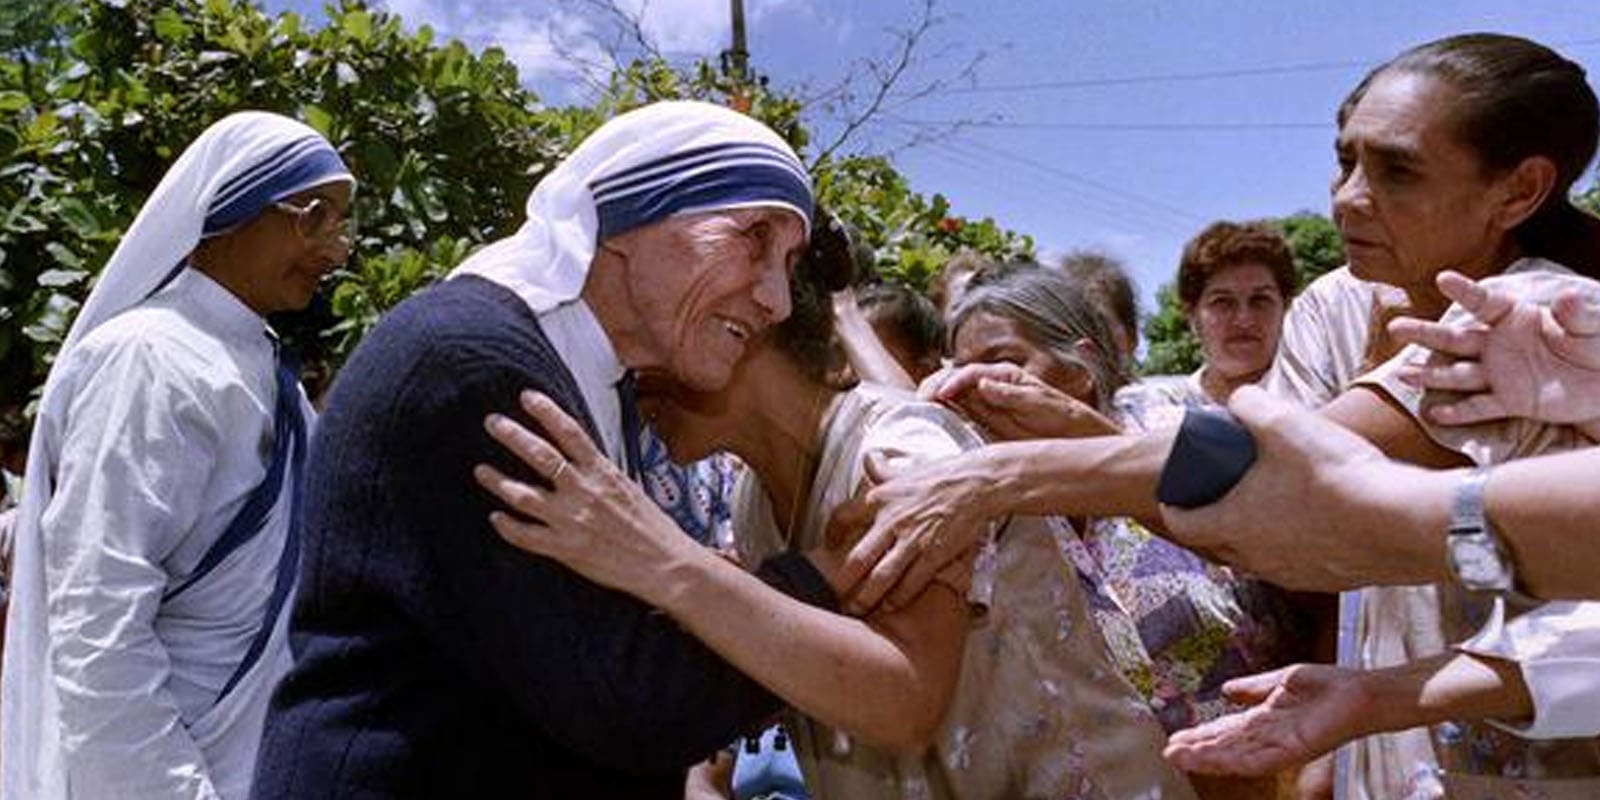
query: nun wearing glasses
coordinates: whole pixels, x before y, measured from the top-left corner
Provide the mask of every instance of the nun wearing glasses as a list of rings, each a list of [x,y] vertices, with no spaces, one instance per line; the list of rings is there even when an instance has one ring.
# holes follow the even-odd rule
[[[320,278],[348,256],[344,218],[356,183],[334,149],[317,132],[293,120],[264,112],[241,112],[215,123],[188,147],[164,177],[127,231],[69,332],[48,379],[32,437],[17,539],[15,573],[3,673],[3,797],[54,800],[69,798],[246,798],[270,692],[289,665],[286,605],[294,587],[300,540],[294,520],[311,411],[265,316],[307,306]]]

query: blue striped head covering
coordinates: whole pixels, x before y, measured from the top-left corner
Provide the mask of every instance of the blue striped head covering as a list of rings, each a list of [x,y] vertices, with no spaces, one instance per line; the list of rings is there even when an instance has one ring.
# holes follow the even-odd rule
[[[98,278],[94,288],[77,317],[62,348],[62,354],[100,324],[148,297],[175,274],[202,239],[227,233],[259,215],[272,204],[316,186],[342,181],[354,184],[355,180],[331,144],[313,129],[293,119],[267,112],[249,111],[231,114],[207,128],[177,159],[141,209]]]
[[[810,180],[804,165],[781,137],[758,121],[725,107],[694,101],[669,101],[652,104],[619,116],[602,125],[536,186],[527,203],[527,221],[515,234],[483,248],[451,274],[476,274],[507,287],[538,313],[579,296],[599,242],[676,215],[756,207],[780,208],[796,214],[809,234],[813,201]]]

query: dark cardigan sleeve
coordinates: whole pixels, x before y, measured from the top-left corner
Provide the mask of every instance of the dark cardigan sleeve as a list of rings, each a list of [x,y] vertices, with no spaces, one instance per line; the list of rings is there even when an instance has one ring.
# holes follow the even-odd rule
[[[477,679],[488,682],[553,738],[600,765],[620,769],[656,770],[687,766],[777,711],[780,701],[675,625],[667,616],[626,595],[597,586],[552,561],[526,554],[503,542],[486,522],[492,501],[471,479],[472,465],[485,461],[512,475],[530,479],[529,471],[486,436],[481,422],[489,411],[516,412],[516,397],[523,388],[539,389],[581,419],[582,402],[563,370],[531,369],[475,347],[440,347],[415,375],[437,377],[410,389],[395,423],[408,452],[396,454],[409,468],[401,502],[409,506],[436,572],[443,604],[417,610],[437,644]],[[807,560],[788,554],[762,566],[758,573],[777,588],[812,603],[832,607],[835,598]]]

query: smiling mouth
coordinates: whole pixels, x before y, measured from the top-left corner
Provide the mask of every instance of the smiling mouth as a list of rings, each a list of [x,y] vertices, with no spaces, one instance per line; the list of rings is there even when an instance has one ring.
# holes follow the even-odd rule
[[[737,320],[725,317],[720,317],[719,320],[727,333],[741,343],[748,342],[753,335],[753,329],[749,325]]]

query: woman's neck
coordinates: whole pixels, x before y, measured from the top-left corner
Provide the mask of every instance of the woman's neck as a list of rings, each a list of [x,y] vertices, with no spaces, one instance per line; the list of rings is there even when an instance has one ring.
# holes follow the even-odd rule
[[[1267,366],[1255,371],[1234,376],[1225,375],[1207,364],[1201,367],[1199,379],[1202,390],[1214,402],[1225,405],[1234,390],[1242,386],[1255,383],[1267,372]]]
[[[774,370],[755,382],[761,388],[749,416],[737,423],[738,430],[728,448],[742,459],[759,477],[771,503],[775,522],[784,536],[789,536],[801,515],[797,511],[810,494],[814,476],[820,428],[839,391],[820,382],[806,378],[793,368]]]
[[[1478,259],[1450,267],[1474,280],[1499,274],[1525,255],[1513,235],[1507,234],[1498,247],[1488,251]],[[1453,302],[1439,291],[1434,276],[1430,276],[1427,280],[1417,285],[1401,287],[1407,295],[1409,308],[1407,315],[1430,320],[1438,320]]]

